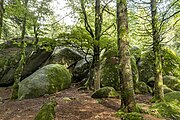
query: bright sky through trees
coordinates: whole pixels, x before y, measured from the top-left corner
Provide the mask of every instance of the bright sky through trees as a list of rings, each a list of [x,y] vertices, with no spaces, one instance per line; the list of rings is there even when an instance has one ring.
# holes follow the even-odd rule
[[[59,22],[62,22],[68,25],[73,25],[74,18],[71,18],[70,15],[70,11],[71,13],[70,8],[69,10],[66,6],[66,1],[64,0],[54,0],[52,4],[53,12],[54,10],[56,17],[57,15],[57,20],[59,20]]]

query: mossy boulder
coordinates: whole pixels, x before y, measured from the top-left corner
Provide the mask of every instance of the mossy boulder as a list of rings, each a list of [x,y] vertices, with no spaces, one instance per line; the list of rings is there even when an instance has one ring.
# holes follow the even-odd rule
[[[180,91],[180,79],[177,78],[173,76],[164,76],[163,79],[164,84],[173,90]]]
[[[178,100],[180,103],[180,91],[172,91],[174,92],[170,92],[164,95],[164,97],[165,101],[170,102],[174,100]]]
[[[41,67],[42,67],[42,66],[47,60],[51,55],[52,53],[52,51],[47,51],[44,49],[37,49],[37,50],[27,57],[26,63],[25,63],[23,71],[21,77],[23,79],[30,75]]]
[[[152,93],[152,89],[144,82],[137,82],[135,85],[135,93],[140,94]]]
[[[93,98],[108,98],[119,97],[119,93],[112,87],[104,87],[102,88],[101,88],[95,91],[91,96]]]
[[[8,45],[4,43],[3,45],[4,47],[0,49],[0,86],[5,86],[12,85],[14,81],[14,74],[19,62],[20,58],[21,49],[17,44],[9,43],[8,44]],[[32,46],[30,45],[26,47],[26,56],[29,56],[33,50]]]
[[[66,70],[65,66],[58,64],[50,64],[46,66],[45,66],[38,70],[28,77],[24,79],[24,80],[19,83],[18,97],[19,99],[28,98],[33,98],[41,96],[47,94],[54,93],[54,92],[62,90],[70,87],[71,81],[71,75],[67,69]]]
[[[116,116],[122,119],[123,120],[145,120],[141,114],[136,112],[127,113],[123,112],[120,110],[116,113]]]
[[[169,102],[164,102],[156,103],[150,107],[150,113],[158,117],[163,118],[175,120],[180,120],[180,102],[176,100]]]
[[[63,47],[56,47],[55,50],[54,50],[52,55],[46,63],[47,64],[61,64],[67,66],[65,67],[69,67],[72,66],[73,68],[73,63],[75,67],[75,63],[80,60],[84,58],[83,55],[82,55],[78,52],[72,49],[65,47],[61,48]]]
[[[173,90],[165,85],[163,85],[164,94],[171,92],[173,92]]]
[[[44,104],[39,111],[36,116],[34,120],[55,120],[55,112],[56,102],[55,101],[51,101],[49,102]]]

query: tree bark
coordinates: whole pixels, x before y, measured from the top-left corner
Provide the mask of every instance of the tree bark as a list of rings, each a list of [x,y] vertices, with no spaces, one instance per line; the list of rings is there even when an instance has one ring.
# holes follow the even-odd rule
[[[4,0],[0,0],[0,40],[2,37],[2,33],[3,21],[4,9],[3,4],[4,6]]]
[[[120,79],[121,97],[121,109],[125,111],[126,112],[131,112],[136,111],[136,104],[134,94],[133,82],[131,66],[130,61],[130,55],[128,37],[128,22],[127,9],[127,5],[126,0],[117,0],[117,36],[118,46],[119,64],[119,71]]]
[[[96,0],[95,3],[95,33],[94,48],[94,54],[93,58],[94,62],[94,86],[95,90],[99,89],[100,87],[100,50],[99,45],[101,30],[102,16],[100,10],[100,0]]]
[[[154,94],[155,100],[160,101],[162,101],[164,96],[163,90],[163,86],[162,69],[162,64],[160,52],[161,48],[160,41],[160,37],[158,29],[158,25],[157,10],[156,0],[151,0],[151,9],[152,25],[152,30],[153,40],[153,44],[154,60],[154,74],[155,86],[154,84],[155,89]]]
[[[24,16],[22,24],[22,28],[21,39],[21,58],[19,62],[18,66],[15,72],[14,79],[13,89],[11,97],[11,99],[17,99],[18,97],[18,91],[19,87],[18,83],[19,83],[21,78],[21,74],[22,74],[25,63],[26,54],[25,53],[25,49],[26,47],[24,39],[26,31],[26,26],[27,12],[27,8],[28,0],[25,0],[24,7],[26,11],[24,11]]]
[[[88,20],[84,4],[84,0],[80,0],[81,4],[81,7],[84,18],[84,24],[87,31],[91,36],[94,42],[93,47],[93,59],[92,63],[90,67],[90,75],[87,82],[86,83],[87,87],[91,89],[92,89],[93,86],[95,90],[96,90],[100,88],[100,51],[99,42],[101,34],[102,18],[102,14],[100,10],[101,10],[100,4],[100,0],[96,0],[95,3],[95,35],[94,33],[88,21]]]

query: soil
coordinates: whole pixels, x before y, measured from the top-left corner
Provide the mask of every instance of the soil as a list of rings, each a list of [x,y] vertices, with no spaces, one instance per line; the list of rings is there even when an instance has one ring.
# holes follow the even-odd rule
[[[94,99],[90,97],[91,93],[91,91],[85,90],[78,90],[78,88],[77,87],[73,87],[51,95],[46,95],[39,98],[30,99],[18,100],[10,100],[10,96],[12,91],[11,87],[8,87],[4,88],[0,88],[0,120],[33,120],[41,106],[50,100],[50,98],[55,96],[55,99],[57,103],[56,110],[56,120],[119,120],[119,118],[117,118],[115,114],[119,108],[120,106],[120,101],[118,98]],[[149,104],[148,102],[151,97],[150,95],[136,95],[136,101],[139,103]],[[145,114],[143,115],[146,120],[161,120],[151,115],[149,115]]]

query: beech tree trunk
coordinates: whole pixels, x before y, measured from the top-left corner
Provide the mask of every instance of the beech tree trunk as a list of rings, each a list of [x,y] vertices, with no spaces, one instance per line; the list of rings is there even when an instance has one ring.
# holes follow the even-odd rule
[[[92,37],[94,43],[93,46],[93,59],[92,63],[90,67],[90,75],[87,82],[85,83],[87,88],[92,89],[93,86],[95,90],[96,90],[100,88],[100,50],[99,43],[101,31],[102,21],[102,16],[100,4],[100,0],[95,0],[95,34],[93,31],[88,21],[88,17],[86,13],[84,2],[84,0],[80,0],[81,4],[81,7],[84,18],[84,24],[87,31],[91,36],[91,39]]]
[[[4,0],[0,0],[0,40],[2,37],[2,33],[3,21],[4,9],[3,4],[4,6]]]
[[[17,68],[15,72],[14,79],[13,89],[11,97],[11,99],[17,99],[18,97],[18,91],[19,87],[18,83],[20,82],[22,71],[23,73],[23,67],[24,69],[26,55],[25,52],[26,45],[24,39],[26,31],[26,26],[27,8],[28,0],[25,0],[24,7],[26,11],[24,11],[24,16],[22,24],[22,28],[21,39],[21,57]]]
[[[121,97],[121,109],[125,111],[126,112],[131,112],[136,111],[136,104],[134,94],[133,82],[131,66],[130,61],[129,40],[128,42],[128,25],[127,8],[127,4],[126,0],[117,0],[117,37],[118,45],[119,63],[119,71],[120,79]]]
[[[163,90],[163,86],[162,69],[162,64],[160,52],[161,48],[160,42],[160,38],[158,26],[157,9],[156,0],[151,0],[151,9],[152,25],[152,30],[153,40],[153,44],[154,60],[154,77],[155,83],[154,88],[155,86],[154,90],[155,88],[154,94],[155,100],[160,101],[162,101],[164,96]]]
[[[101,31],[101,25],[102,21],[100,20],[102,20],[100,9],[100,0],[96,0],[95,3],[95,33],[94,48],[94,54],[93,58],[94,64],[94,86],[95,90],[99,89],[100,87],[100,52],[99,43]]]

